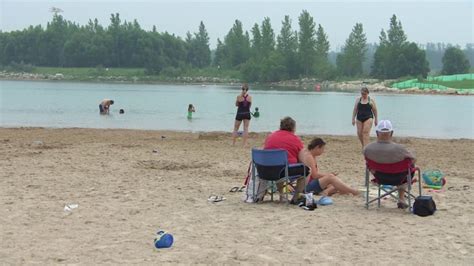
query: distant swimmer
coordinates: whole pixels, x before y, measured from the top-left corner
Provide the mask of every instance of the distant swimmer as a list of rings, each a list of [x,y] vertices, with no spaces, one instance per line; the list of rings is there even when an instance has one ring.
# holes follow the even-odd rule
[[[375,100],[369,97],[369,91],[366,87],[362,87],[361,92],[361,96],[356,99],[353,111],[352,120],[352,126],[357,125],[357,134],[363,149],[369,142],[370,137],[370,133],[372,126],[373,121],[376,127],[378,123],[377,107],[376,106]]]
[[[188,107],[188,112],[187,117],[188,119],[192,119],[192,116],[195,111],[195,106],[194,108],[193,104],[189,104]]]
[[[259,109],[260,108],[256,107],[254,112],[250,114],[254,117],[257,118],[260,116]]]
[[[124,109],[120,109],[119,112],[119,114],[124,114],[124,112],[125,114]]]
[[[243,145],[246,146],[248,136],[248,132],[251,115],[250,109],[252,101],[252,97],[248,93],[249,88],[248,84],[244,83],[241,88],[241,93],[237,96],[235,104],[237,108],[237,112],[234,125],[233,138],[233,145],[235,145],[236,140],[238,136],[238,131],[243,120]]]
[[[114,101],[109,99],[103,99],[99,105],[99,108],[100,114],[109,114],[110,105],[113,105],[114,103]]]

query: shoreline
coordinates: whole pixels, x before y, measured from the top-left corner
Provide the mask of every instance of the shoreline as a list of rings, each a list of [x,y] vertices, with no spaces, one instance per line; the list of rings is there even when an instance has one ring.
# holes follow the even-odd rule
[[[321,85],[321,92],[329,91],[342,92],[359,92],[362,85],[365,86],[372,92],[381,92],[391,94],[412,94],[435,95],[445,95],[474,96],[474,91],[459,91],[455,89],[440,90],[412,88],[400,89],[388,87],[392,80],[379,81],[379,80],[370,79],[347,81],[323,81],[313,78],[304,78],[297,80],[290,80],[277,82],[257,83],[254,85],[266,87],[303,91],[315,91],[315,85]],[[242,82],[236,79],[209,77],[183,77],[171,78],[167,80],[151,79],[141,79],[137,77],[113,76],[90,76],[89,79],[83,79],[58,73],[54,75],[48,74],[37,74],[22,72],[12,72],[0,71],[0,80],[13,81],[39,81],[62,82],[96,83],[125,84],[164,84],[187,85],[216,85],[233,86],[238,85]]]
[[[59,127],[37,126],[0,126],[0,130],[5,129],[13,129],[36,130],[86,130],[109,131],[124,131],[151,132],[158,133],[162,132],[182,134],[212,135],[216,135],[228,137],[232,137],[232,131],[193,131],[185,130],[163,129],[147,129],[125,128],[104,128],[82,127]],[[474,138],[442,138],[430,137],[408,136],[399,136],[395,135],[393,140],[399,140],[403,141],[409,139],[423,140],[468,141],[474,141]],[[352,137],[357,138],[355,131],[353,135],[341,134],[342,135],[334,134],[324,134],[302,133],[297,133],[296,135],[304,138],[317,136],[322,137],[335,137],[350,138]],[[270,134],[270,133],[274,131],[249,131],[249,138],[256,138]],[[370,138],[375,140],[375,136],[371,134]]]

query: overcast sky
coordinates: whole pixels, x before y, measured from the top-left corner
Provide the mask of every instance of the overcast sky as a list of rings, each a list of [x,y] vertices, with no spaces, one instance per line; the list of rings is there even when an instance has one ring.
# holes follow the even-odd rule
[[[315,22],[322,25],[329,37],[332,51],[341,47],[356,22],[362,22],[369,42],[377,42],[381,28],[387,29],[391,15],[395,13],[401,21],[409,40],[419,43],[434,42],[443,42],[463,45],[473,42],[473,0],[431,1],[422,0],[414,1],[405,0],[373,1],[268,1],[233,0],[209,1],[176,0],[172,1],[119,1],[103,0],[93,1],[87,0],[81,1],[23,0],[0,0],[0,30],[7,31],[22,29],[31,25],[46,24],[53,17],[49,10],[53,6],[65,11],[61,14],[68,20],[84,24],[91,18],[97,18],[102,25],[109,25],[110,13],[120,13],[122,20],[130,21],[136,18],[144,30],[149,30],[156,24],[158,31],[167,31],[183,37],[187,31],[196,32],[201,19],[209,32],[211,47],[215,47],[217,38],[223,38],[238,18],[249,32],[255,22],[260,24],[264,17],[270,17],[276,36],[280,30],[282,18],[288,14],[292,19],[294,29],[298,29],[298,16],[304,8],[314,17]]]

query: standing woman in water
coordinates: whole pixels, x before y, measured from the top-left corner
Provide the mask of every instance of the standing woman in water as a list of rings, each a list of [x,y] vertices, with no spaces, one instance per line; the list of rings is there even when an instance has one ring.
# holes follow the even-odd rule
[[[362,87],[361,92],[361,97],[357,98],[354,106],[352,118],[352,126],[357,125],[357,134],[363,149],[369,142],[370,138],[370,133],[372,126],[373,121],[377,126],[378,122],[377,108],[376,105],[375,100],[369,97],[369,91],[366,87]]]
[[[251,117],[250,110],[251,105],[252,101],[252,97],[248,93],[249,88],[247,83],[244,83],[241,88],[241,93],[237,96],[235,104],[237,108],[237,112],[234,125],[233,138],[233,144],[234,146],[238,135],[238,131],[243,120],[243,146],[245,146],[247,142],[248,136],[248,130]]]

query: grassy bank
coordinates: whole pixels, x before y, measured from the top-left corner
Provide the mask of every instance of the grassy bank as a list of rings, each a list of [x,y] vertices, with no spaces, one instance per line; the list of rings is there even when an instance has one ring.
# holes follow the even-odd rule
[[[174,81],[179,80],[184,77],[188,78],[192,83],[192,79],[197,79],[199,81],[212,80],[216,82],[226,82],[230,80],[240,80],[240,75],[239,71],[227,70],[222,70],[215,68],[195,69],[183,70],[176,68],[165,68],[160,75],[155,75],[147,74],[144,68],[108,68],[100,67],[92,68],[88,67],[72,68],[50,67],[35,67],[29,72],[31,73],[41,75],[53,75],[62,74],[64,79],[75,80],[99,80],[108,78],[129,81]]]

